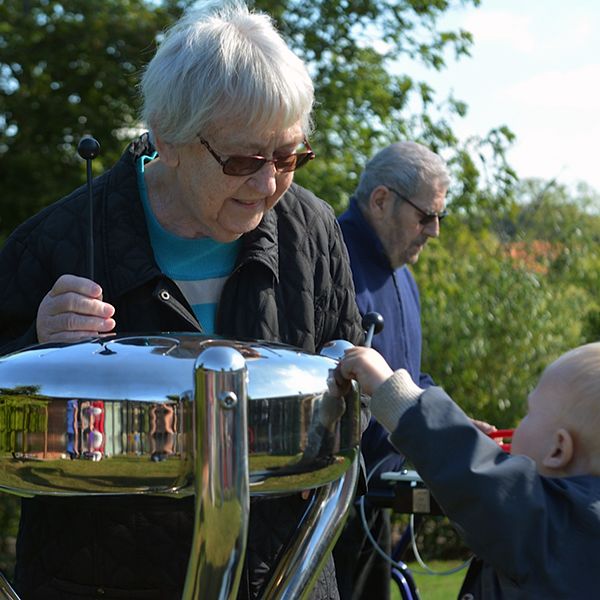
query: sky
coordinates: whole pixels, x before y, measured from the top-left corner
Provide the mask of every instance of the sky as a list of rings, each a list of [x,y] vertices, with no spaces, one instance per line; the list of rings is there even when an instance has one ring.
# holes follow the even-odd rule
[[[470,135],[483,135],[495,126],[506,125],[518,136],[508,155],[509,162],[521,177],[537,177],[572,185],[582,180],[600,192],[600,0],[483,0],[478,8],[464,7],[450,11],[441,22],[443,28],[462,27],[473,34],[474,41],[470,56],[456,61],[452,55],[448,57],[447,66],[440,74],[428,69],[425,80],[444,98],[449,91],[469,106],[468,117],[454,121],[454,130],[463,140]]]

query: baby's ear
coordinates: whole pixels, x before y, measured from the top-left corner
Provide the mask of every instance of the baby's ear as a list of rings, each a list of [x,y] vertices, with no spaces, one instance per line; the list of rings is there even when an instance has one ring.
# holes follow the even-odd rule
[[[566,470],[573,457],[574,446],[571,434],[565,428],[559,428],[554,434],[553,442],[550,450],[543,460],[544,467],[555,471]]]

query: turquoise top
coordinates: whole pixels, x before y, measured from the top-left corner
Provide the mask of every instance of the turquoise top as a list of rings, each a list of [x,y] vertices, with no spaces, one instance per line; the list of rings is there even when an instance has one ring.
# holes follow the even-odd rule
[[[143,203],[150,239],[156,261],[162,272],[173,280],[178,286],[191,306],[205,333],[214,333],[216,312],[222,289],[228,277],[234,269],[240,246],[240,240],[228,243],[221,243],[207,237],[191,239],[178,236],[166,230],[157,220],[149,204],[144,178],[145,163],[157,157],[157,153],[151,156],[141,156],[137,163],[138,183],[140,195]]]

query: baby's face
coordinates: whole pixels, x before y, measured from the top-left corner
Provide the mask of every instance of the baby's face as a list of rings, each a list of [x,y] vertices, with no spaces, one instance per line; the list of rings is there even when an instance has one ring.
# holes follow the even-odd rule
[[[543,475],[553,475],[543,464],[543,459],[549,455],[552,451],[555,434],[560,427],[560,408],[565,392],[555,379],[544,373],[538,385],[528,397],[528,412],[512,435],[511,454],[527,455],[536,462],[538,472]]]

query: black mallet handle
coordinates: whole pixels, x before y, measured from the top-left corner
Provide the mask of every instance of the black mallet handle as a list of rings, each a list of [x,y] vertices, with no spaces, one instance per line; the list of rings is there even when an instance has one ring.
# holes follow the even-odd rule
[[[78,153],[86,162],[87,174],[88,210],[88,251],[87,255],[88,261],[88,277],[93,280],[94,278],[94,244],[93,221],[93,206],[92,183],[92,168],[91,161],[98,156],[100,149],[100,145],[98,141],[91,137],[83,137],[78,144]]]

